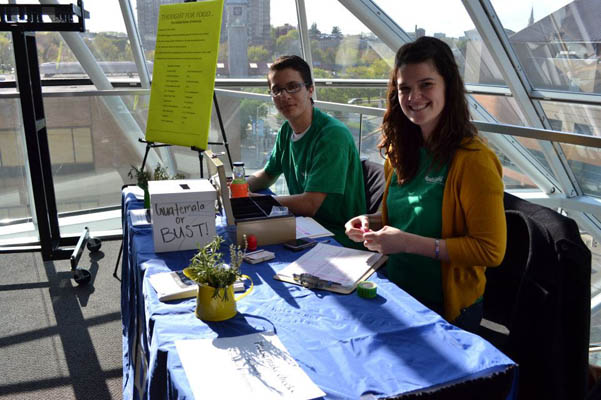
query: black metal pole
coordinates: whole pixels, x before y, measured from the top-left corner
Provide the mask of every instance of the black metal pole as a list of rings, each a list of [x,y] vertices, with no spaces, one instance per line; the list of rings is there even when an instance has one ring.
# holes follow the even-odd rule
[[[28,57],[26,37],[34,35],[33,33],[20,31],[12,31],[17,80],[21,106],[23,123],[30,173],[31,182],[33,189],[34,205],[43,260],[47,260],[51,258],[54,245],[49,220],[44,177],[43,165],[40,153],[36,122],[33,93],[32,88],[30,64]]]
[[[229,144],[226,135],[218,103],[217,98],[215,92],[213,94],[213,99],[215,107],[215,109],[218,119],[224,142],[224,145],[228,156],[228,160],[230,165],[230,168],[233,169],[233,164],[232,159],[229,148]]]
[[[45,195],[51,234],[53,240],[60,241],[60,230],[58,218],[58,211],[53,180],[52,167],[43,102],[36,43],[35,34],[32,33],[26,37],[27,48],[29,64],[29,72],[31,84],[31,91],[33,98],[33,104],[35,113],[36,129],[36,133],[42,166],[48,166],[42,170],[44,182]],[[56,246],[60,245],[56,242]]]

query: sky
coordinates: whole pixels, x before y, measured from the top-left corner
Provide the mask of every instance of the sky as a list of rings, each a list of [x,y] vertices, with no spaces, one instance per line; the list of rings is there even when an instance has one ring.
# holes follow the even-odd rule
[[[416,25],[425,29],[427,36],[440,32],[453,37],[463,36],[464,31],[475,28],[460,0],[376,0],[376,4],[393,19],[406,31],[413,32]],[[532,8],[534,9],[534,17],[536,21],[571,2],[570,0],[537,0],[533,1],[515,0],[490,0],[505,28],[518,31],[526,27]],[[343,34],[355,34],[369,30],[336,0],[305,0],[308,23],[309,27],[314,21],[321,31],[329,33],[333,26],[339,26]],[[86,21],[89,31],[112,31],[125,32],[125,26],[121,17],[121,11],[118,0],[86,0],[84,4],[91,14],[91,19]],[[277,26],[286,23],[297,25],[295,0],[271,0],[271,24]],[[130,0],[135,14],[136,0]],[[60,0],[61,3],[74,3],[75,1]]]

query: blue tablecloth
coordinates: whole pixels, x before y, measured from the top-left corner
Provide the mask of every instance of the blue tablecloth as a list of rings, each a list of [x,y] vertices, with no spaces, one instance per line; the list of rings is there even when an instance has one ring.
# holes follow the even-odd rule
[[[378,272],[369,279],[378,285],[378,298],[370,300],[360,298],[356,294],[340,295],[325,291],[314,291],[273,279],[275,273],[303,254],[289,251],[279,244],[265,247],[276,254],[276,259],[255,265],[243,264],[242,271],[251,277],[255,285],[253,292],[237,303],[239,313],[228,321],[208,323],[199,320],[194,316],[195,298],[161,303],[146,277],[153,274],[185,268],[195,251],[188,251],[154,254],[151,226],[133,227],[127,217],[128,210],[142,207],[142,203],[126,189],[123,195],[124,216],[124,245],[122,275],[122,301],[124,370],[123,381],[124,399],[189,399],[194,398],[174,344],[175,340],[234,336],[256,332],[273,331],[307,374],[326,394],[326,398],[379,398],[454,387],[471,382],[493,381],[494,376],[503,379],[494,385],[497,394],[501,389],[501,398],[514,398],[517,378],[517,367],[512,361],[482,338],[458,329],[422,305]],[[226,236],[224,224],[218,216],[218,233]]]

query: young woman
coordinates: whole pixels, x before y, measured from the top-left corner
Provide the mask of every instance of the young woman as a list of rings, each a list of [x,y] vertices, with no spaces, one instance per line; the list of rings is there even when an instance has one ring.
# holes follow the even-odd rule
[[[485,267],[499,265],[504,257],[506,242],[506,226],[503,202],[502,168],[496,156],[479,138],[476,128],[470,121],[464,86],[451,50],[443,41],[429,37],[423,37],[405,45],[397,52],[388,90],[388,107],[383,119],[380,149],[386,156],[385,166],[386,186],[381,213],[354,217],[345,224],[346,234],[351,240],[364,243],[367,248],[390,256],[386,266],[388,277],[427,306],[443,315],[447,320],[467,330],[476,330],[482,316],[482,298],[485,286]]]

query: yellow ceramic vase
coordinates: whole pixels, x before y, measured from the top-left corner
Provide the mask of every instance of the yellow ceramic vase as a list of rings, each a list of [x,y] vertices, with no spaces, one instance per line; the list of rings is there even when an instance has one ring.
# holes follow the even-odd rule
[[[206,285],[199,285],[198,289],[196,310],[195,313],[196,317],[204,321],[221,321],[229,319],[233,317],[237,314],[236,302],[250,293],[254,286],[251,278],[246,275],[242,275],[243,278],[250,280],[251,286],[243,293],[234,297],[233,285],[219,289],[218,296],[213,297],[214,291],[213,287]],[[227,300],[223,300],[224,291],[227,291]]]

